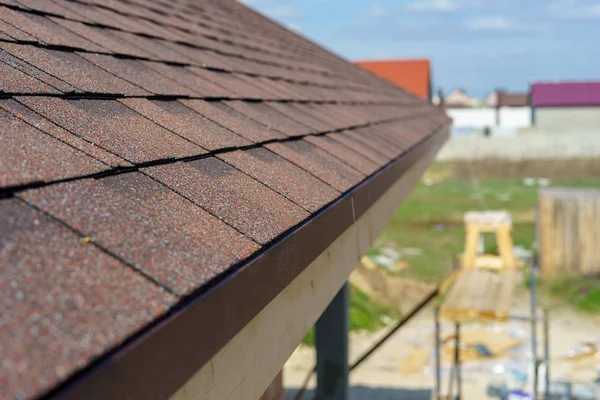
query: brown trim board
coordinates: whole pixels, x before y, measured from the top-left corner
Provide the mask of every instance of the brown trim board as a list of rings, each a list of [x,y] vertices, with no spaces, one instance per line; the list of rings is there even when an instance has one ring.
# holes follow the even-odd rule
[[[114,350],[111,355],[98,362],[91,368],[76,375],[50,393],[45,397],[65,399],[122,399],[141,400],[169,398],[184,384],[230,340],[358,218],[367,211],[372,204],[418,160],[430,150],[439,150],[449,135],[449,125],[444,125],[328,206],[278,239],[265,250],[229,273],[209,290],[191,299],[186,299],[186,305],[165,317],[162,321],[119,348]]]

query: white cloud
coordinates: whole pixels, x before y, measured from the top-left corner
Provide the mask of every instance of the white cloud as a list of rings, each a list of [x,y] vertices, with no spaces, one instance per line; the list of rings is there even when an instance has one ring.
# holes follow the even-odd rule
[[[588,3],[584,4],[584,2],[577,0],[554,0],[548,7],[550,14],[556,18],[565,19],[591,19],[600,18],[600,3]]]
[[[425,12],[451,12],[456,10],[460,7],[457,2],[453,0],[421,0],[412,2],[407,5],[407,9],[412,11]]]
[[[477,31],[503,31],[512,30],[518,27],[518,24],[514,21],[508,18],[501,16],[484,16],[480,17],[477,17],[470,19],[465,22],[465,26],[470,30]]]

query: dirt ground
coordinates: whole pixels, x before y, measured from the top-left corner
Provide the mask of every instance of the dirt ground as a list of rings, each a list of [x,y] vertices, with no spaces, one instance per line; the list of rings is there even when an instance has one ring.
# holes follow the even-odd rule
[[[433,306],[425,309],[387,341],[383,346],[359,367],[350,374],[351,385],[356,387],[352,398],[362,398],[364,393],[370,393],[368,398],[387,399],[409,398],[420,399],[427,399],[434,384],[432,357],[433,329]],[[567,307],[553,305],[550,314],[550,340],[551,380],[568,380],[576,384],[590,383],[596,376],[596,365],[600,365],[600,357],[586,357],[578,361],[566,358],[571,350],[586,342],[597,342],[600,338],[600,316],[578,313]],[[483,364],[479,362],[465,363],[463,369],[463,391],[465,400],[489,398],[486,393],[487,383],[505,380],[505,375],[497,374],[502,368],[497,365],[510,365],[510,358],[494,360]],[[295,351],[286,364],[284,370],[284,380],[290,399],[294,389],[300,386],[308,371],[314,366],[315,360],[314,349],[301,346]],[[387,332],[385,328],[380,331],[372,334],[359,333],[351,335],[350,360],[354,359]],[[407,357],[415,353],[415,349],[428,349],[429,357],[422,370],[408,374],[402,372],[406,369]],[[528,296],[524,290],[514,299],[513,312],[517,315],[527,315],[529,304]],[[511,322],[498,329],[516,331],[529,335],[530,329],[529,323],[519,322]],[[525,359],[529,352],[527,343],[518,348],[513,357]],[[313,375],[309,387],[314,387],[315,380]],[[463,332],[474,327],[464,326]],[[443,382],[442,388],[447,388],[447,382]],[[538,354],[542,354],[541,342]],[[445,326],[444,330],[449,331],[450,326]],[[537,336],[541,339],[541,328]]]

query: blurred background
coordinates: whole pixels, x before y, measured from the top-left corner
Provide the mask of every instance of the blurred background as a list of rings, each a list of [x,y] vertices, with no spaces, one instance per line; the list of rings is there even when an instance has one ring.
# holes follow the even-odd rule
[[[466,0],[347,1],[337,0],[247,0],[243,2],[359,65],[395,83],[423,99],[444,108],[453,121],[452,136],[418,186],[351,277],[351,359],[367,349],[447,275],[466,242],[462,216],[468,211],[506,210],[512,217],[515,256],[522,262],[540,258],[538,203],[545,188],[562,187],[581,204],[599,196],[600,178],[600,2],[589,0],[504,0],[500,1]],[[579,398],[596,398],[600,357],[597,350],[600,329],[600,266],[596,260],[583,269],[581,258],[585,248],[599,248],[600,230],[583,231],[576,226],[569,242],[561,242],[567,251],[577,255],[572,263],[558,262],[552,272],[538,270],[538,302],[551,311],[550,346],[553,382],[571,384]],[[434,376],[432,356],[433,325],[431,308],[414,318],[351,374],[352,398],[386,398],[430,399]],[[495,325],[472,325],[465,327],[470,345],[485,343],[493,355],[464,353],[464,399],[494,398],[497,385],[519,386],[520,373],[527,369],[526,348],[532,332],[524,321]],[[293,399],[314,365],[313,335],[311,331],[287,363],[283,376],[289,397]],[[594,228],[600,215],[600,207],[591,206],[591,214],[575,206],[569,215],[559,208],[553,216],[566,221],[588,219]],[[513,309],[525,312],[528,306],[527,276],[523,276],[515,294]],[[485,253],[497,250],[493,241],[485,242]],[[314,376],[307,381],[310,389],[314,384]]]

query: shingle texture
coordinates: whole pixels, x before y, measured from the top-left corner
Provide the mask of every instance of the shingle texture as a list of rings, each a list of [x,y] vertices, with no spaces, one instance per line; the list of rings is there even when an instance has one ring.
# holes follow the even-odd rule
[[[103,355],[113,354],[121,343],[227,274],[315,215],[448,123],[443,113],[395,86],[347,62],[231,0],[175,0],[169,3],[145,0],[1,0],[0,7],[0,285],[2,307],[0,325],[0,397],[22,399],[44,395]]]

